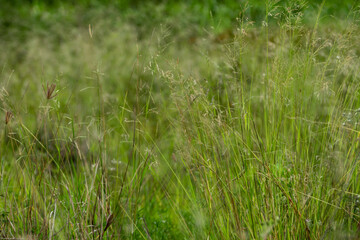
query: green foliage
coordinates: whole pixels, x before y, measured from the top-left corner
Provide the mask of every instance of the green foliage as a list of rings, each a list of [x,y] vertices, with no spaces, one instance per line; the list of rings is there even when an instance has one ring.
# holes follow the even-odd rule
[[[6,1],[0,11],[0,96],[2,125],[0,131],[0,238],[59,239],[330,239],[359,239],[360,204],[359,165],[359,65],[359,35],[357,5],[350,1],[315,1],[307,4],[303,1],[251,1],[247,3],[235,1],[115,1],[84,0],[76,1]]]

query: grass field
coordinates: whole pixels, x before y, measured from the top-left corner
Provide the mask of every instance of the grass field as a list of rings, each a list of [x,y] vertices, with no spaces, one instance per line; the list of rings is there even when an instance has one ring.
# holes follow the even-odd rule
[[[215,1],[101,1],[97,0],[69,1],[0,1],[0,95],[1,110],[0,145],[0,239],[360,239],[360,121],[360,51],[359,4],[355,1],[251,1],[247,3],[233,0]]]

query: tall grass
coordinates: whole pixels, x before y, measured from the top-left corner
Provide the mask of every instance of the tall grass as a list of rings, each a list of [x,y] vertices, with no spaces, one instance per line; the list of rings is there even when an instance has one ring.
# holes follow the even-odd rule
[[[42,16],[55,25],[46,27],[47,32],[25,33],[24,40],[3,38],[1,47],[1,99],[4,123],[1,129],[0,166],[0,237],[31,239],[353,239],[359,238],[360,192],[358,181],[359,137],[359,48],[356,44],[359,38],[358,13],[355,8],[345,19],[331,18],[323,12],[327,6],[324,1],[312,15],[304,16],[305,3],[297,2],[283,7],[268,1],[261,21],[255,23],[241,12],[232,30],[216,30],[216,24],[202,31],[196,26],[182,29],[177,24],[192,23],[191,16],[169,18],[151,31],[138,32],[139,26],[116,16],[111,10],[100,13],[94,11],[89,23],[76,26],[66,13]],[[51,19],[69,19],[61,24]],[[8,36],[20,36],[12,29]]]

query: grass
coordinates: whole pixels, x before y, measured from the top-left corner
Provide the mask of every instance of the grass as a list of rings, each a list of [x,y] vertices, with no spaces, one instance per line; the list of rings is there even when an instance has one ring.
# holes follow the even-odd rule
[[[299,2],[255,4],[243,5],[237,17],[224,19],[222,13],[231,12],[228,3],[213,5],[223,9],[211,16],[206,13],[195,15],[196,5],[169,3],[130,7],[121,16],[116,8],[84,1],[82,5],[52,6],[35,2],[23,8],[8,10],[17,13],[11,18],[4,11],[0,41],[0,97],[3,123],[0,133],[0,238],[43,239],[358,239],[360,222],[359,147],[359,82],[359,45],[358,6],[343,4],[335,15],[332,1],[310,6]],[[151,13],[151,19],[144,17]]]

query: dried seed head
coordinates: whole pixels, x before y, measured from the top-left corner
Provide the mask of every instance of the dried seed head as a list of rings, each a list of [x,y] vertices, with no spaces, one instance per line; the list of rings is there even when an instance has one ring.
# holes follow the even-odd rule
[[[44,86],[43,85],[44,92],[47,100],[51,99],[57,96],[56,91],[55,93],[56,84],[53,83],[49,85],[47,82],[46,88],[46,90]]]
[[[12,112],[8,111],[6,112],[5,121],[6,126],[10,121],[13,116]]]

